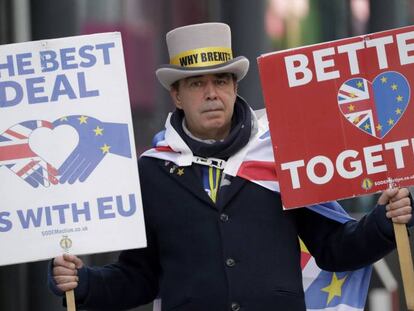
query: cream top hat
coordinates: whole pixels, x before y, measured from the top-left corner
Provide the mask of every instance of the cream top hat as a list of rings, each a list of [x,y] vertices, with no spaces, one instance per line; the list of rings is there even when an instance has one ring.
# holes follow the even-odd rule
[[[229,25],[222,23],[203,23],[180,27],[172,30],[166,34],[166,39],[170,60],[170,64],[160,66],[156,73],[158,79],[163,86],[169,90],[171,86],[175,81],[192,76],[208,74],[223,73],[232,73],[236,75],[238,82],[246,75],[249,67],[249,63],[248,59],[242,56],[234,58],[231,47],[231,31]]]

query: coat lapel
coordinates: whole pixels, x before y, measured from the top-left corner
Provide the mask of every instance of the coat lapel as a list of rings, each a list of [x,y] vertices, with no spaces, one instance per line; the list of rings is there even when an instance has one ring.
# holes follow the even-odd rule
[[[222,185],[222,186],[219,192],[219,198],[217,204],[217,206],[220,210],[225,209],[226,206],[235,195],[240,191],[247,181],[248,180],[238,177],[233,177],[230,184],[228,185]]]
[[[230,184],[222,187],[219,191],[219,197],[217,203],[214,203],[202,187],[202,182],[201,171],[199,175],[195,165],[189,166],[178,166],[172,162],[168,161],[159,161],[163,171],[171,178],[173,178],[176,182],[201,200],[213,207],[220,210],[224,209],[233,197],[240,191],[247,181],[243,178],[237,177],[232,178]]]
[[[201,177],[197,173],[195,165],[189,166],[178,166],[172,162],[168,161],[160,161],[163,171],[171,178],[173,178],[176,182],[201,200],[205,202],[214,207],[217,207],[205,191],[202,186],[202,181]]]

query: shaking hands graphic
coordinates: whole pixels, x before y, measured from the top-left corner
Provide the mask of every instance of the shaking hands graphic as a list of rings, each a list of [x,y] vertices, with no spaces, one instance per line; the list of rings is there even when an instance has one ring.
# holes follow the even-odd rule
[[[131,152],[128,128],[128,124],[103,122],[93,117],[78,115],[74,115],[61,118],[52,122],[35,120],[22,122],[11,127],[0,134],[0,167],[4,166],[33,187],[37,187],[40,185],[47,187],[53,185],[67,183],[84,182],[91,174],[107,154],[110,153],[131,159]],[[70,126],[77,131],[79,139],[77,145],[59,168],[57,169],[33,151],[29,143],[32,132],[41,127],[45,127],[52,130],[62,125]]]

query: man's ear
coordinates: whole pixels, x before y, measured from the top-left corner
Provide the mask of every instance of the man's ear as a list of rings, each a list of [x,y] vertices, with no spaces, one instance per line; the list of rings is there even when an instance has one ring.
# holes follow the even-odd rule
[[[179,92],[176,88],[172,87],[170,90],[170,95],[174,103],[177,108],[182,109],[181,100],[180,95],[179,97]]]

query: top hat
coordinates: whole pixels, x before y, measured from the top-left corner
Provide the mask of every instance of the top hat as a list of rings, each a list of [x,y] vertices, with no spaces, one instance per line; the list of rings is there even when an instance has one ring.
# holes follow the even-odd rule
[[[243,56],[233,58],[231,46],[231,33],[230,28],[227,24],[221,23],[203,23],[180,27],[172,30],[166,34],[166,40],[171,63],[161,66],[156,70],[156,74],[159,81],[166,89],[170,90],[172,84],[178,80],[192,76],[221,73],[233,73],[239,82],[246,74],[249,67],[249,60]]]

